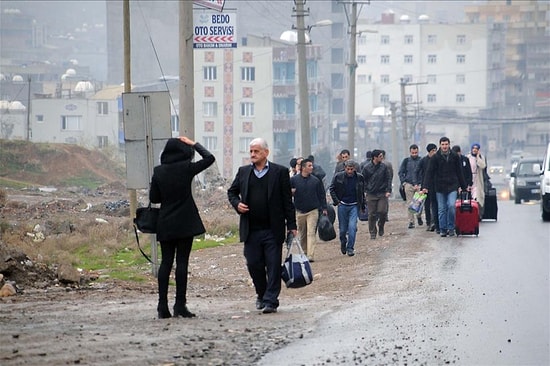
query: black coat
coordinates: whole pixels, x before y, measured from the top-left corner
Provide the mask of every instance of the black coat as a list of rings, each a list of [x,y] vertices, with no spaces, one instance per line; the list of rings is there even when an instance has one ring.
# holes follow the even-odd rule
[[[467,184],[464,177],[460,156],[451,150],[446,157],[439,149],[433,157],[429,159],[428,168],[423,181],[422,187],[429,189],[434,186],[436,192],[443,193],[448,193],[457,190],[460,186],[463,190],[467,190]]]
[[[281,244],[285,241],[287,230],[297,230],[294,203],[293,205],[290,183],[290,178],[286,167],[274,163],[269,161],[268,184],[268,200],[270,227],[277,242]],[[228,191],[228,198],[230,203],[240,216],[239,228],[240,242],[246,242],[249,232],[249,215],[254,213],[241,214],[236,210],[239,202],[247,202],[249,181],[251,174],[254,174],[252,164],[240,167]]]
[[[167,241],[196,236],[204,233],[205,229],[192,195],[192,185],[195,175],[209,167],[215,161],[215,157],[199,143],[194,144],[194,149],[204,158],[196,162],[192,162],[193,149],[177,139],[170,139],[161,156],[161,165],[155,167],[151,183],[149,195],[151,203],[161,203],[157,233],[157,241]]]

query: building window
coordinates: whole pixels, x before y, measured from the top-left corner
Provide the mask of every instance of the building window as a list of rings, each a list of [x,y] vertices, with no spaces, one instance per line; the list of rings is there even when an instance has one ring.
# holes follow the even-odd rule
[[[250,148],[250,142],[254,139],[251,137],[241,137],[239,140],[239,152],[243,153],[248,152],[249,152]]]
[[[367,39],[366,35],[365,35],[362,34],[357,37],[357,44],[360,45],[366,45],[367,43]]]
[[[171,131],[179,133],[179,116],[175,115],[172,115],[171,118]]]
[[[404,55],[404,63],[407,64],[412,64],[413,62],[413,55]]]
[[[381,75],[380,76],[380,83],[383,84],[389,84],[390,76],[387,74],[383,74]]]
[[[456,102],[459,103],[464,103],[465,101],[465,95],[463,94],[456,94]]]
[[[81,129],[81,116],[61,116],[61,130],[64,131],[80,131]]]
[[[462,45],[466,43],[466,35],[457,35],[456,41],[457,43],[457,45]]]
[[[428,94],[427,97],[427,102],[430,103],[436,103],[437,101],[436,94]]]
[[[42,115],[38,115],[34,116],[36,117],[36,122],[39,123],[43,123],[44,121],[44,116]]]
[[[212,151],[216,151],[217,149],[217,137],[213,136],[204,136],[203,139],[203,145],[207,150]]]
[[[217,67],[215,66],[204,66],[203,69],[203,80],[205,80],[212,81],[217,80]]]
[[[341,98],[334,98],[332,101],[332,113],[335,114],[344,114],[344,100]]]
[[[343,64],[344,62],[344,52],[343,48],[332,48],[331,51],[331,63],[334,64]]]
[[[427,80],[428,84],[436,84],[437,82],[437,75],[433,74],[429,74],[431,75],[427,75]]]
[[[98,140],[98,148],[104,148],[108,147],[108,136],[97,136]]]
[[[380,103],[384,105],[390,102],[390,99],[389,94],[381,94],[380,97]]]
[[[390,39],[389,35],[382,35],[381,38],[381,44],[386,45],[390,43]]]
[[[404,38],[404,44],[412,44],[413,42],[413,35],[405,35]]]
[[[429,34],[427,37],[427,41],[429,45],[430,44],[435,45],[437,42],[437,35],[433,34]]]
[[[430,54],[429,56],[428,54],[428,62],[429,64],[433,64],[437,63],[437,55]]]
[[[203,102],[203,116],[206,117],[216,117],[217,115],[217,102]]]
[[[389,64],[390,60],[390,56],[388,55],[381,55],[380,63],[383,64]]]
[[[457,74],[456,77],[456,84],[465,84],[465,74]]]
[[[457,55],[456,58],[457,63],[460,64],[464,64],[465,62],[465,60],[466,56],[464,55]]]
[[[366,55],[358,55],[357,59],[357,63],[360,64],[365,64],[367,59]]]
[[[407,74],[403,76],[403,81],[406,83],[412,83],[413,81],[413,76],[409,74]]]
[[[341,23],[333,23],[331,27],[331,35],[332,39],[342,39],[344,36],[344,25]]]
[[[241,67],[241,81],[255,81],[255,67]]]
[[[339,73],[334,73],[332,74],[331,75],[331,85],[332,89],[342,89],[344,88],[344,84],[343,80],[344,80],[343,74]]]
[[[358,74],[357,77],[357,83],[360,84],[366,84],[367,82],[367,75],[365,74]]]
[[[97,114],[100,115],[108,115],[108,102],[97,102]]]
[[[406,103],[413,103],[413,95],[411,94],[407,94],[406,93],[405,98]]]
[[[242,102],[244,103],[240,103],[240,116],[243,117],[253,117],[254,115],[254,103],[250,102]]]

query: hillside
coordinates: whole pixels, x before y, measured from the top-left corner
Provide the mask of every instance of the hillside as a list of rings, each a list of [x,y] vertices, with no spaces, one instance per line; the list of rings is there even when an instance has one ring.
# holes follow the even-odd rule
[[[125,181],[125,168],[122,162],[116,162],[105,154],[98,150],[90,150],[76,145],[66,144],[34,143],[23,141],[0,140],[0,186],[24,186],[33,185],[62,187],[75,186],[81,186],[93,189],[102,184]]]

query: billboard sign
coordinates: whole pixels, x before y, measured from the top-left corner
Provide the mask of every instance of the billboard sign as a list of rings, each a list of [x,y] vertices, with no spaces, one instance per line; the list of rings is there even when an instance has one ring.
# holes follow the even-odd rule
[[[202,13],[194,17],[194,25],[193,32],[194,48],[202,49],[211,48],[237,48],[236,27],[236,13]]]

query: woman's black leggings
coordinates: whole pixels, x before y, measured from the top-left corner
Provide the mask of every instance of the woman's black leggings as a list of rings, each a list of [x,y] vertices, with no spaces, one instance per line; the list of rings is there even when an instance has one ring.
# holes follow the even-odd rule
[[[159,302],[167,302],[169,279],[175,256],[176,262],[175,278],[176,284],[176,304],[180,306],[186,304],[186,296],[189,259],[193,241],[193,237],[189,237],[171,241],[164,241],[159,244],[161,244],[162,258],[158,274]]]

